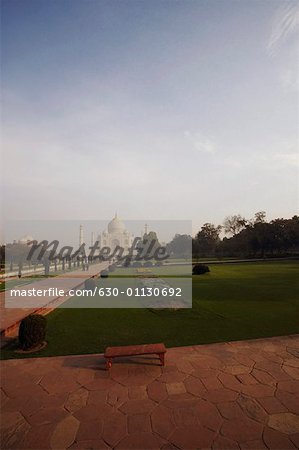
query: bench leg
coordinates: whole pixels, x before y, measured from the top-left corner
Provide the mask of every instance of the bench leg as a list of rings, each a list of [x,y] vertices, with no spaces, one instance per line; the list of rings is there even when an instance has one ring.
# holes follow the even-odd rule
[[[106,359],[106,369],[109,370],[112,366],[112,359]]]
[[[159,353],[158,355],[161,362],[161,364],[163,367],[165,363],[164,358],[164,353]]]

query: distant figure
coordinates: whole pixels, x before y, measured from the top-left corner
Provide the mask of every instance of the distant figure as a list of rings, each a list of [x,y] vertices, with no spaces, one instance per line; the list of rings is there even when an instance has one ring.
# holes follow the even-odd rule
[[[23,266],[19,265],[18,272],[18,278],[20,279],[22,275],[22,267]]]
[[[85,258],[85,266],[87,272],[89,268],[89,260],[87,256]]]

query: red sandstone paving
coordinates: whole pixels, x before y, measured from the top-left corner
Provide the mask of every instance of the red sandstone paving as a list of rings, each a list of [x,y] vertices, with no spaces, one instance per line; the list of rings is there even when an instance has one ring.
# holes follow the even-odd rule
[[[2,361],[1,394],[1,449],[8,449],[135,449],[162,449],[167,450],[184,449],[299,449],[299,335],[276,338],[176,348],[168,349],[166,356],[166,366],[160,367],[154,358],[121,359],[114,363],[110,371],[106,371],[102,355],[89,355]]]

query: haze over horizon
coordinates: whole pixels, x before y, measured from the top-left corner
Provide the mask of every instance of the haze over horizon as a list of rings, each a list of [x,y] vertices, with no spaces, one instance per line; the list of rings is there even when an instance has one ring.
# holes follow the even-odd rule
[[[2,0],[2,28],[3,156],[4,220],[17,219],[90,219],[99,220],[112,218],[116,209],[123,219],[193,219],[194,233],[205,222],[221,223],[225,216],[238,213],[250,219],[256,211],[265,210],[268,218],[291,217],[298,213],[298,3],[291,1],[170,1],[152,0],[148,2],[131,1],[31,0]]]

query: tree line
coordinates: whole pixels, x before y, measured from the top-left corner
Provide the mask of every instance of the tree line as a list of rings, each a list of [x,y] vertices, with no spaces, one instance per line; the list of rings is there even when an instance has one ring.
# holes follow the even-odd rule
[[[194,258],[207,257],[244,257],[249,258],[289,256],[295,256],[299,255],[299,217],[296,215],[290,219],[278,218],[267,222],[265,211],[260,211],[255,214],[253,219],[248,220],[240,215],[234,215],[226,217],[222,225],[215,225],[211,223],[205,223],[192,240],[192,253]],[[224,232],[225,237],[221,237]]]

